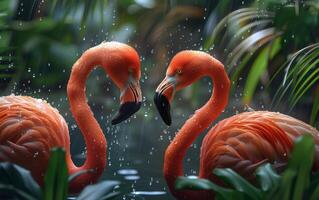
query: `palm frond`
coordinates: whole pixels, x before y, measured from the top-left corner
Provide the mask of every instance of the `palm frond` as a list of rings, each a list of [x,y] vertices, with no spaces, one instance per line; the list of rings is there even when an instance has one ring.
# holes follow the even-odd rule
[[[222,19],[218,24],[211,35],[207,37],[204,45],[205,49],[210,51],[216,48],[223,50],[221,56],[225,61],[225,63],[228,73],[236,75],[232,77],[233,82],[239,77],[240,73],[246,67],[246,65],[254,53],[260,49],[264,45],[272,41],[282,34],[273,27],[274,13],[267,11],[262,11],[252,7],[250,8],[245,8],[239,9],[231,13]]]
[[[314,102],[311,113],[310,120],[310,124],[314,125],[315,126],[319,125],[315,123],[317,122],[315,122],[319,111],[319,93],[317,88],[316,95],[314,99]],[[318,89],[319,87],[317,87]]]
[[[224,60],[227,71],[230,74],[233,85],[232,86],[232,91],[234,91],[234,87],[243,71],[248,71],[248,77],[245,86],[243,100],[245,104],[249,103],[253,95],[261,77],[267,69],[268,65],[268,60],[274,57],[281,49],[281,33],[273,26],[274,16],[273,12],[258,9],[253,7],[249,7],[236,10],[225,17],[220,21],[211,35],[206,40],[204,45],[205,49],[211,51],[217,48],[222,55],[218,58]],[[250,65],[251,61],[254,64]]]
[[[300,50],[295,53],[290,57],[289,62],[284,63],[281,67],[278,68],[277,73],[275,73],[271,81],[272,81],[276,78],[283,72],[282,82],[274,96],[272,104],[272,108],[277,108],[286,96],[285,100],[288,99],[289,104],[289,108],[291,111],[306,93],[312,90],[319,85],[319,43],[315,43],[317,44],[310,45]],[[318,106],[316,101],[319,101],[317,96],[313,105],[311,117],[311,124],[314,124],[316,117],[318,113]]]

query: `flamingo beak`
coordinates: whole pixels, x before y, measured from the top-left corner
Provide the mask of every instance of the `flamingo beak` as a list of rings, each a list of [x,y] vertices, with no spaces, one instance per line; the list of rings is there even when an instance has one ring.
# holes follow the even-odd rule
[[[154,95],[154,100],[156,107],[159,112],[160,115],[163,120],[167,125],[171,125],[171,121],[170,106],[170,102],[173,99],[175,91],[175,84],[176,82],[174,77],[166,76],[164,80],[161,83],[156,90],[155,97]]]
[[[128,83],[126,88],[122,91],[121,90],[120,102],[121,100],[120,107],[117,113],[113,118],[111,122],[113,126],[114,125],[117,124],[127,119],[132,115],[137,112],[140,108],[141,107],[142,95],[139,83],[138,81],[133,81]]]

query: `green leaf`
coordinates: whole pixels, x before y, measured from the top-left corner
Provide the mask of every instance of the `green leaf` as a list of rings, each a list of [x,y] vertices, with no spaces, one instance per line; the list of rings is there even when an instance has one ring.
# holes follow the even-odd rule
[[[311,86],[317,82],[318,82],[319,78],[318,73],[319,75],[319,68],[315,69],[314,71],[309,74],[308,73],[314,66],[315,68],[318,63],[319,65],[319,59],[317,59],[317,60],[307,67],[307,69],[301,74],[300,72],[299,79],[293,89],[292,94],[291,107],[292,109],[303,95],[304,93],[308,91]],[[306,77],[305,78],[305,79],[302,78]],[[306,75],[307,73],[307,77]]]
[[[279,32],[278,34],[274,28],[266,28],[268,29],[261,30],[255,33],[254,33],[248,37],[239,44],[230,52],[227,59],[228,67],[228,71],[231,71],[241,57],[248,51],[254,51],[254,49],[259,48],[264,44],[265,44],[270,41],[271,41],[281,34]]]
[[[114,197],[112,194],[115,186],[119,185],[120,182],[116,181],[103,181],[96,184],[87,186],[80,194],[77,199],[78,200],[88,200],[86,199],[95,200],[103,200],[105,199],[101,197],[115,198]]]
[[[219,196],[223,199],[233,199],[240,196],[242,195],[238,192],[234,190],[221,187],[210,181],[206,179],[201,179],[199,178],[197,179],[185,177],[178,177],[175,183],[175,189],[178,190],[186,189],[193,190],[211,190],[215,192],[217,196]]]
[[[281,47],[281,41],[282,41],[281,37],[279,37],[275,39],[271,44],[269,56],[270,59],[274,58],[275,54],[276,56],[279,51],[280,51]]]
[[[47,171],[44,180],[44,200],[64,200],[67,198],[68,186],[68,173],[65,158],[65,153],[64,149],[60,148],[52,148]]]
[[[31,175],[29,171],[17,165],[11,163],[5,162],[1,162],[3,163],[0,163],[0,195],[1,196],[5,195],[9,197],[16,197],[23,200],[33,200],[40,199],[41,197],[41,191],[39,186],[34,180]]]
[[[268,64],[268,59],[270,59],[274,57],[279,51],[281,47],[280,44],[281,38],[278,38],[274,40],[274,42],[268,45],[259,53],[250,70],[247,79],[244,90],[244,94],[243,101],[245,104],[249,104],[251,100],[257,86],[260,78],[265,71],[266,71]]]
[[[288,164],[288,169],[295,170],[296,170],[297,174],[296,175],[296,180],[293,192],[293,199],[296,200],[302,199],[303,193],[304,190],[309,186],[310,180],[310,174],[314,158],[314,152],[315,148],[313,139],[311,135],[310,134],[306,134],[296,139],[294,147],[290,158]]]
[[[319,186],[318,184],[314,191],[311,195],[310,200],[315,200],[319,199]]]
[[[50,14],[52,15],[54,11],[56,8],[56,7],[58,0],[52,0],[50,6],[51,7],[50,10]]]
[[[258,83],[261,76],[267,68],[268,61],[269,55],[269,46],[266,46],[257,57],[252,66],[249,72],[245,86],[244,90],[244,94],[243,99],[244,104],[249,104],[254,93]]]
[[[310,183],[311,181],[309,188],[308,188],[311,192],[311,190],[315,190],[314,189],[318,184],[319,186],[319,171],[318,171],[312,175],[311,178]]]
[[[311,125],[315,125],[315,121],[317,117],[319,110],[319,91],[317,91],[316,96],[315,96],[313,105],[311,113],[310,123]]]
[[[295,171],[290,169],[286,169],[283,174],[282,174],[279,188],[277,193],[275,194],[274,199],[275,200],[291,200],[291,194],[293,190],[292,188],[293,184],[293,179],[295,178],[296,174],[296,172]]]
[[[220,21],[216,26],[213,32],[206,40],[204,46],[205,49],[207,50],[212,46],[216,39],[216,38],[222,31],[226,26],[229,20],[235,16],[236,16],[243,13],[247,13],[256,12],[256,9],[252,8],[243,8],[241,9],[235,10],[235,11],[229,14],[221,20]]]
[[[90,173],[94,172],[94,169],[89,169],[85,170],[81,170],[75,173],[71,174],[68,178],[68,182],[70,183],[71,182],[76,178],[82,175],[83,174]]]
[[[259,181],[262,191],[267,192],[274,190],[279,186],[280,180],[280,176],[272,169],[271,164],[267,163],[257,168],[256,173],[257,180]]]
[[[214,171],[213,173],[217,176],[227,184],[228,184],[237,190],[243,193],[252,199],[261,199],[262,197],[262,192],[238,174],[231,169],[227,168],[225,169],[214,169]]]
[[[317,172],[313,175],[311,177],[310,184],[308,188],[307,193],[309,194],[308,196],[310,200],[314,200],[319,199],[319,171]]]
[[[270,83],[284,71],[284,75],[283,78],[282,83],[279,87],[272,101],[272,108],[278,107],[280,102],[283,101],[285,95],[290,92],[289,98],[290,104],[289,106],[291,110],[299,100],[308,90],[317,81],[308,77],[310,76],[314,77],[317,72],[315,71],[317,63],[317,58],[319,54],[319,43],[316,43],[303,48],[292,55],[288,62],[286,62],[280,67],[278,69],[275,73],[271,79]],[[310,74],[310,70],[315,70],[313,71]],[[268,87],[271,85],[269,83]]]
[[[178,177],[175,183],[175,189],[178,190],[184,189],[197,190],[211,190],[216,191],[222,189],[224,189],[223,188],[206,179],[196,178],[197,179],[185,177]]]
[[[81,26],[83,27],[85,22],[86,22],[88,17],[91,10],[93,11],[94,9],[94,5],[96,2],[96,0],[91,0],[89,1],[85,1],[83,13],[81,21]]]

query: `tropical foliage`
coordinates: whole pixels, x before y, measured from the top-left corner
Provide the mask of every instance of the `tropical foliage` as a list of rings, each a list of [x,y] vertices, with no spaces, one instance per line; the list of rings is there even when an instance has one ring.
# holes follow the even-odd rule
[[[0,199],[10,199],[33,200],[66,200],[68,196],[68,183],[72,181],[75,178],[83,173],[91,173],[89,172],[82,172],[68,177],[68,174],[65,159],[65,151],[60,148],[54,148],[51,152],[51,156],[49,162],[49,166],[45,175],[45,182],[42,189],[33,179],[29,171],[17,165],[11,163],[5,162],[0,163]],[[87,186],[76,198],[78,200],[84,200],[89,198],[91,200],[109,200],[119,196],[120,192],[114,190],[120,183],[117,181],[102,181],[94,185]]]
[[[258,183],[254,185],[247,181],[231,169],[215,169],[213,172],[217,177],[225,183],[225,186],[220,186],[206,179],[193,179],[185,177],[179,177],[175,185],[176,189],[183,190],[181,189],[200,190],[212,190],[216,195],[216,199],[223,200],[240,199],[263,200],[273,199],[278,200],[289,200],[291,199],[296,200],[305,199],[314,200],[319,198],[319,172],[313,173],[312,169],[314,157],[314,142],[311,136],[305,135],[296,139],[294,147],[289,160],[288,166],[282,174],[277,174],[272,168],[270,162],[259,167],[256,171],[256,176]]]
[[[288,109],[291,111],[302,98],[311,97],[313,102],[310,122],[313,126],[318,116],[318,88],[319,84],[318,77],[318,70],[319,54],[317,50],[318,43],[319,17],[319,1],[278,1],[269,0],[253,2],[249,7],[237,9],[221,19],[210,35],[208,33],[204,46],[208,50],[218,53],[224,61],[233,83],[233,91],[236,89],[237,81],[244,78],[243,95],[242,99],[245,104],[249,104],[252,100],[253,95],[256,93],[257,86],[261,84],[268,87],[270,98],[273,98],[270,109],[275,110],[281,110],[275,105],[282,104],[289,98]]]

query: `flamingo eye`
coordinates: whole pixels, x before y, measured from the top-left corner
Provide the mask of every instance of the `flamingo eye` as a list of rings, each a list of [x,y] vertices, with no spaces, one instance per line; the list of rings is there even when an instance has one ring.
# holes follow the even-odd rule
[[[178,69],[177,72],[178,75],[181,75],[182,74],[182,70],[180,69]]]

